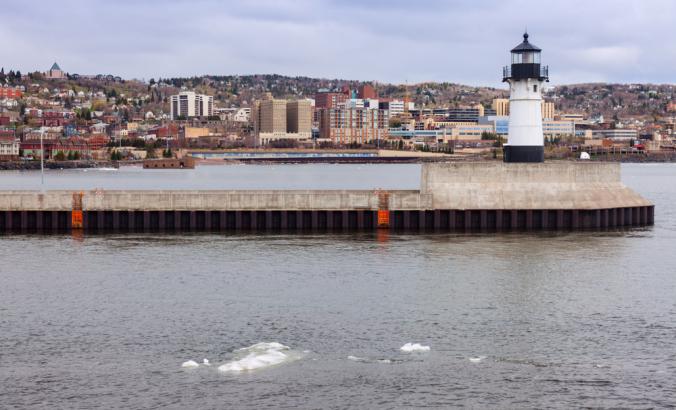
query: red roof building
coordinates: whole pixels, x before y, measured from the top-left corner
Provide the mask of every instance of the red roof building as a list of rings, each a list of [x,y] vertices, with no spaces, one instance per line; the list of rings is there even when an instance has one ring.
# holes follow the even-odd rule
[[[4,98],[14,99],[18,99],[22,97],[22,93],[20,89],[5,87],[0,87],[0,99],[6,99]]]
[[[99,134],[100,135],[93,135],[89,137],[86,137],[86,142],[91,150],[98,150],[103,148],[109,143],[110,139],[108,136]]]

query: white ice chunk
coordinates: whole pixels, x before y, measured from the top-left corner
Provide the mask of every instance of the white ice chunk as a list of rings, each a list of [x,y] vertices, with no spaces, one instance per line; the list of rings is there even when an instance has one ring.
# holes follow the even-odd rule
[[[199,364],[196,362],[192,360],[189,360],[181,364],[182,369],[183,368],[194,368],[199,367]]]
[[[236,359],[226,363],[218,367],[218,370],[222,372],[230,372],[237,373],[245,371],[250,371],[286,363],[300,358],[299,354],[290,350],[289,347],[276,342],[265,343],[264,342],[245,348],[235,350]]]
[[[418,343],[407,343],[399,349],[404,352],[426,352],[431,350],[429,346],[425,346]]]

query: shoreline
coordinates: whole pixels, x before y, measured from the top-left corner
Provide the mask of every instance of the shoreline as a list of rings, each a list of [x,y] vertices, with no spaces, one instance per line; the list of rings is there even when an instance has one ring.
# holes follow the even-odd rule
[[[323,163],[330,164],[408,164],[441,163],[486,162],[503,162],[499,159],[487,158],[479,155],[469,155],[465,156],[393,156],[371,157],[304,157],[292,158],[286,157],[272,158],[204,159],[196,159],[196,166],[210,166],[244,164],[319,164]],[[592,157],[592,159],[583,161],[576,158],[546,158],[545,162],[559,162],[563,161],[578,162],[608,162],[631,163],[676,163],[676,152],[655,154],[624,156],[620,158]],[[46,161],[43,168],[52,170],[67,169],[117,168],[124,166],[142,165],[142,161],[100,161]],[[40,161],[7,161],[0,163],[0,171],[40,170]]]
[[[119,161],[81,161],[44,161],[44,169],[80,169],[103,168],[118,168],[122,165],[128,165]],[[41,165],[40,161],[8,161],[6,162],[0,162],[0,171],[5,170],[41,170]],[[129,161],[129,165],[133,164],[138,162]]]

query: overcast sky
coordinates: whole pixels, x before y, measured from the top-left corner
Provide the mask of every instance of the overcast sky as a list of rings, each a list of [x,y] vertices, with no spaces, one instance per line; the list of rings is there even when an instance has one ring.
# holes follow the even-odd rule
[[[85,74],[109,73],[127,78],[142,78],[215,74],[256,74],[268,73],[400,83],[430,81],[444,81],[474,85],[500,86],[501,67],[509,63],[509,50],[520,42],[526,25],[532,42],[543,49],[543,64],[549,64],[552,83],[561,84],[602,81],[676,83],[676,1],[672,0],[255,0],[69,0],[50,1],[36,0],[3,1],[0,29],[0,65],[22,71],[47,70],[55,60],[67,72]]]

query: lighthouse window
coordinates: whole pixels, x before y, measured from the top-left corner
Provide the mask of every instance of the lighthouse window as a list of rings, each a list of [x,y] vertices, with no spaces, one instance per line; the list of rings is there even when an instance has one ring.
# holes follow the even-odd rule
[[[537,92],[537,85],[533,85],[533,92]]]

